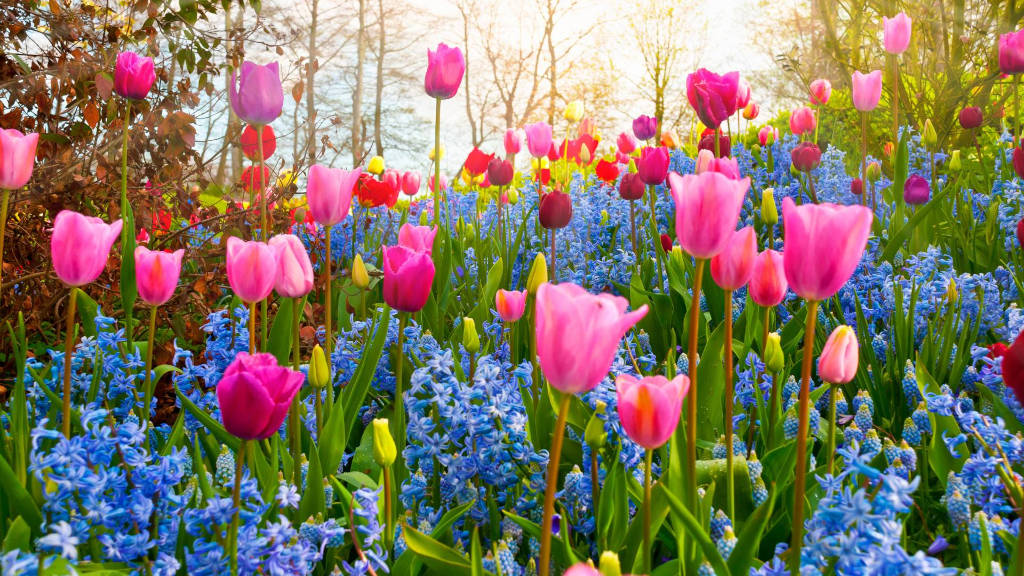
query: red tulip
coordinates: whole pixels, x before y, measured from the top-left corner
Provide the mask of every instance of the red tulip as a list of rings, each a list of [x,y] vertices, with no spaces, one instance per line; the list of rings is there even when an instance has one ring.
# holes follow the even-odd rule
[[[491,185],[500,187],[510,184],[514,178],[514,168],[510,161],[495,157],[489,161],[487,169],[487,176]]]
[[[464,162],[464,166],[467,171],[474,176],[480,176],[486,172],[490,161],[495,156],[492,154],[486,154],[476,147],[474,147],[469,154]]]
[[[701,138],[698,145],[698,150],[708,150],[715,153],[715,144],[714,131],[708,130]],[[719,136],[719,157],[731,157],[731,142],[729,136],[723,132]]]
[[[541,225],[546,229],[558,229],[563,228],[568,225],[572,217],[573,211],[572,202],[570,196],[557,190],[553,190],[540,196],[539,218]]]
[[[821,156],[821,151],[815,143],[811,142],[802,142],[791,151],[791,162],[795,169],[802,172],[809,172],[814,169],[820,164]]]
[[[623,175],[619,185],[619,191],[620,197],[626,200],[637,200],[643,197],[644,191],[644,185],[642,181],[636,173],[630,173],[628,172]]]
[[[851,193],[859,196],[859,195],[863,194],[863,181],[859,178],[854,178],[851,182]]]
[[[390,208],[394,206],[398,198],[398,189],[393,187],[387,182],[374,179],[369,173],[363,173],[358,177],[355,193],[362,205],[367,207],[386,206]]]
[[[967,130],[979,127],[983,122],[983,115],[981,109],[976,106],[964,107],[959,113],[958,118],[959,122],[963,129]]]
[[[415,196],[419,191],[421,180],[420,172],[414,171],[407,171],[402,175],[401,184],[402,192],[408,196]]]
[[[247,125],[240,138],[240,144],[244,155],[251,161],[257,161],[259,153],[259,141],[257,129],[251,125]],[[263,127],[262,133],[263,147],[263,158],[266,159],[271,157],[276,150],[276,137],[273,128],[269,125]]]
[[[616,163],[601,159],[595,168],[595,173],[598,177],[600,179],[606,183],[611,184],[618,178],[619,173],[619,169]]]
[[[668,253],[672,251],[673,242],[672,237],[668,234],[660,234],[660,243],[662,247],[664,252]]]
[[[1003,380],[1008,387],[1012,389],[1018,401],[1024,405],[1024,338],[1020,337],[1024,334],[1024,330],[1013,343],[1006,351],[1002,358],[1002,362],[1001,367]]]
[[[1018,244],[1024,248],[1024,218],[1021,218],[1018,222],[1016,228],[1016,235],[1018,240]]]

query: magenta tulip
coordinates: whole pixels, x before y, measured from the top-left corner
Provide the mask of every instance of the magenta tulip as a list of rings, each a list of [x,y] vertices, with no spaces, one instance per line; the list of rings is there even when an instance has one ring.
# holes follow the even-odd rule
[[[980,127],[983,124],[984,120],[983,114],[981,108],[976,106],[971,106],[965,107],[958,112],[958,121],[963,129],[968,130]]]
[[[758,142],[762,147],[773,145],[778,138],[778,129],[770,125],[766,125],[758,130]]]
[[[441,42],[435,50],[428,50],[428,64],[424,82],[425,91],[431,97],[444,100],[454,97],[458,91],[466,68],[466,63],[461,50],[457,47],[450,47]]]
[[[116,93],[124,98],[136,100],[142,100],[146,98],[156,78],[154,70],[154,63],[152,58],[140,56],[132,52],[122,52],[117,55],[114,78],[114,89]]]
[[[647,314],[647,305],[627,313],[628,302],[624,298],[607,294],[594,295],[572,283],[551,284],[545,282],[537,291],[535,304],[537,353],[544,376],[551,386],[564,393],[571,394],[582,393],[593,389],[606,377],[617,352],[620,341],[627,331]]]
[[[416,312],[423,308],[429,296],[431,285],[435,275],[435,267],[429,252],[415,250],[403,245],[383,247],[383,269],[384,275],[382,291],[385,302],[392,308],[406,312]]]
[[[803,106],[794,110],[791,114],[789,120],[789,124],[791,131],[794,135],[800,136],[809,133],[814,133],[817,123],[814,111],[810,107]]]
[[[242,301],[250,304],[264,300],[273,291],[279,270],[279,248],[257,241],[244,241],[236,237],[228,237],[227,244],[226,269],[230,287]]]
[[[404,223],[399,231],[398,238],[398,244],[416,252],[423,252],[430,256],[437,231],[437,227],[419,226],[408,223]]]
[[[279,365],[273,355],[266,353],[251,354],[239,351],[217,384],[216,392],[224,428],[236,437],[247,440],[262,440],[270,437],[279,430],[294,398],[305,379],[302,373]]]
[[[723,174],[715,172],[706,172],[702,174],[681,176],[672,172],[668,178],[676,208],[676,233],[679,244],[683,250],[698,259],[712,258],[724,249],[736,227],[746,191],[750,184],[749,178],[734,180]]]
[[[626,132],[622,132],[618,137],[616,143],[619,151],[627,155],[632,153],[637,147],[638,143],[634,136]]]
[[[419,172],[415,171],[407,171],[402,175],[401,182],[401,191],[408,196],[414,196],[419,192],[421,181],[421,176]]]
[[[301,240],[293,234],[282,234],[272,237],[269,241],[269,246],[277,250],[279,271],[274,286],[279,295],[289,298],[299,298],[309,293],[312,289],[314,281],[314,275],[311,262],[307,251]]]
[[[883,35],[885,52],[896,55],[903,53],[908,48],[911,34],[912,20],[905,13],[901,12],[892,18],[887,18],[883,17],[883,25],[884,33]]]
[[[645,185],[659,185],[663,183],[668,173],[668,169],[670,161],[667,148],[662,147],[646,147],[641,150],[641,155],[637,163],[637,173]]]
[[[520,153],[521,149],[521,140],[519,132],[515,129],[509,128],[505,133],[503,142],[506,153],[509,156]]]
[[[855,332],[850,326],[840,325],[829,336],[818,360],[818,375],[823,381],[833,384],[845,384],[853,380],[857,372],[859,357],[859,344]]]
[[[690,380],[686,375],[680,374],[670,380],[660,375],[639,378],[625,373],[616,378],[617,409],[622,427],[631,440],[648,450],[653,450],[665,444],[672,435],[678,425],[683,399],[689,390]]]
[[[864,75],[858,71],[853,72],[852,79],[852,98],[854,106],[858,111],[865,112],[869,112],[873,110],[877,107],[881,95],[882,85],[882,75],[881,70],[876,70]]]
[[[746,285],[750,279],[752,273],[754,261],[757,255],[757,239],[753,228],[749,226],[733,232],[724,249],[711,259],[711,274],[716,284],[724,290],[735,291]]]
[[[386,169],[381,176],[381,181],[385,183],[391,190],[400,190],[402,182],[401,181],[402,176],[396,169]]]
[[[570,567],[562,576],[601,576],[601,572],[592,566],[588,564],[580,562]]]
[[[111,247],[121,233],[122,223],[120,219],[108,225],[99,218],[86,216],[70,210],[63,210],[55,217],[51,242],[51,258],[54,269],[59,278],[66,284],[73,287],[79,287],[90,283],[97,279],[105,267]]]
[[[1002,73],[1011,75],[1024,73],[1024,29],[1019,31],[1011,32],[1000,35],[998,45],[998,52],[999,68]]]
[[[552,147],[552,129],[550,125],[545,122],[538,122],[525,127],[528,149],[531,155],[536,158],[541,158],[547,155]]]
[[[735,112],[739,85],[739,73],[734,71],[723,75],[716,74],[702,68],[687,76],[687,97],[690,104],[703,124],[709,128],[716,128]]]
[[[353,189],[362,171],[360,167],[350,171],[331,168],[316,164],[310,167],[307,183],[307,201],[310,213],[314,220],[324,226],[332,226],[344,220],[348,215],[351,205]]]
[[[928,180],[916,174],[909,177],[905,182],[903,188],[903,196],[905,203],[913,205],[920,205],[928,202],[930,195],[930,186]]]
[[[280,116],[283,104],[283,92],[277,62],[262,66],[245,60],[242,65],[240,74],[233,73],[229,87],[229,100],[236,115],[247,123],[258,126],[268,124]]]
[[[525,309],[527,294],[527,290],[515,291],[509,291],[501,289],[496,291],[495,300],[495,307],[500,318],[505,322],[516,322],[523,316]]]
[[[830,81],[826,79],[816,79],[810,83],[810,92],[812,104],[820,106],[827,104],[830,98],[832,89]]]
[[[784,267],[788,284],[795,293],[806,300],[821,301],[833,296],[850,277],[856,268],[863,254],[871,229],[873,215],[870,209],[864,206],[842,206],[830,203],[797,205],[787,196],[783,202],[784,242]]]
[[[782,254],[774,250],[766,249],[755,257],[749,282],[748,291],[753,301],[761,307],[774,307],[782,302],[788,289],[784,266],[784,259]]]
[[[641,115],[633,120],[632,124],[633,132],[637,140],[644,141],[648,140],[656,135],[657,131],[657,118],[645,115]]]
[[[25,186],[32,176],[39,133],[23,134],[19,131],[14,129],[0,129],[0,188],[11,190],[19,189]]]
[[[160,306],[167,302],[173,294],[179,280],[184,250],[180,249],[173,252],[154,251],[142,246],[136,246],[134,254],[136,282],[139,297],[145,302],[153,306]]]

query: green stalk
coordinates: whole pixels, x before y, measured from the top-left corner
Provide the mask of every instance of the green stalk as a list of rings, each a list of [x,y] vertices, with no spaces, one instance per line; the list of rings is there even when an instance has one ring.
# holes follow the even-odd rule
[[[128,203],[127,194],[127,156],[131,125],[130,121],[131,101],[126,99],[124,113],[124,129],[121,160],[121,172],[120,209],[122,216],[128,213],[131,209]],[[132,309],[124,309],[125,321],[126,349],[130,355],[134,349],[133,340],[133,327],[134,319]],[[121,247],[125,247],[135,233],[132,226],[122,226],[120,242]]]
[[[333,353],[334,345],[332,334],[332,321],[333,317],[332,298],[333,287],[331,270],[332,266],[332,257],[331,238],[332,226],[325,227],[326,239],[325,284],[325,344],[327,357],[330,358]],[[354,250],[355,237],[353,233],[353,252]]]
[[[1014,116],[1015,128],[1013,136],[1013,145],[1016,149],[1020,142],[1020,116],[1019,93],[1019,84],[1020,74],[1013,74],[1014,112]],[[1024,551],[1020,553],[1024,556]]]
[[[240,496],[244,459],[248,441],[245,439],[240,439],[240,444],[235,456],[235,476],[232,497],[234,512],[230,528],[229,537],[228,550],[231,573],[232,576],[238,576],[238,535],[240,512]]]
[[[836,419],[837,415],[837,397],[839,389],[838,385],[832,384],[830,387],[830,420],[828,442],[828,460],[827,473],[832,476],[834,472],[834,462],[836,441],[837,427]]]
[[[809,426],[810,388],[811,371],[813,363],[813,352],[818,301],[810,300],[807,304],[803,360],[799,401],[799,425],[797,439],[796,473],[794,483],[794,501],[790,565],[792,576],[799,576],[801,563],[800,554],[803,536],[803,519],[807,463],[807,438]]]
[[[256,128],[257,134],[257,143],[259,166],[260,196],[260,238],[263,242],[267,242],[269,238],[269,234],[267,208],[267,198],[268,182],[264,180],[265,162],[263,143],[263,131],[264,127],[261,125]],[[260,306],[261,322],[261,343],[264,350],[268,349],[268,308],[269,296],[262,301]]]
[[[571,398],[571,394],[563,394],[560,403],[558,418],[554,429],[546,476],[545,493],[541,529],[541,539],[539,561],[539,576],[549,576],[550,572],[551,540],[551,529],[554,510],[554,499],[557,489],[558,471],[562,445]]]
[[[435,127],[434,166],[434,226],[438,226],[440,215],[440,196],[441,192],[440,187],[440,127],[441,105],[441,98],[436,99],[435,118]]]
[[[150,313],[147,351],[146,354],[144,395],[144,399],[139,417],[140,423],[144,423],[149,420],[151,412],[151,404],[154,391],[154,384],[152,381],[152,361],[155,336],[157,312],[157,306],[152,306]]]
[[[63,432],[66,438],[71,439],[70,429],[71,397],[71,373],[72,357],[74,349],[74,335],[76,327],[75,317],[77,308],[77,297],[78,287],[72,287],[70,293],[66,319],[66,332],[65,339],[62,417]]]
[[[732,311],[732,290],[724,290],[725,306],[725,339],[724,343],[725,367],[725,401],[726,447],[727,452],[726,461],[727,472],[726,482],[728,514],[731,519],[735,519],[735,492],[733,472],[734,468],[734,443],[733,439],[734,431],[733,417],[734,407],[733,366],[732,336],[733,332]]]
[[[643,569],[644,573],[650,573],[652,566],[651,519],[652,483],[652,469],[653,451],[647,448],[645,456],[645,472],[643,512]]]
[[[289,436],[293,473],[292,482],[295,486],[300,486],[301,476],[299,461],[301,450],[301,433],[299,407],[300,401],[299,395],[297,393],[290,406],[288,432]],[[297,372],[300,368],[301,359],[300,326],[301,298],[294,298],[292,337],[292,368]],[[313,391],[318,394],[319,390],[313,387]]]
[[[394,417],[391,421],[391,432],[396,441],[397,454],[401,454],[405,448],[406,432],[404,398],[404,377],[403,372],[405,356],[404,357],[405,330],[408,320],[408,313],[399,311],[398,315],[399,319],[399,330],[396,348],[395,369],[395,394]]]
[[[2,286],[4,240],[5,236],[6,224],[8,213],[8,209],[10,194],[10,190],[6,189],[3,189],[2,194],[2,199],[0,199],[0,286]]]
[[[249,353],[254,354],[258,352],[258,349],[256,343],[256,302],[249,303],[249,319],[248,323],[249,341]]]
[[[388,465],[383,469],[385,512],[385,527],[384,540],[385,550],[389,552],[392,550],[392,541],[394,533],[394,521],[392,497],[392,466]]]
[[[655,244],[655,251],[658,277],[656,285],[661,286],[663,276],[662,261],[661,253],[663,252],[660,241],[660,235],[657,228],[655,187],[651,185],[647,187],[651,216],[651,229],[652,239]]]
[[[868,117],[866,112],[861,112],[861,155],[862,159],[861,164],[861,176],[862,186],[866,188],[867,184],[866,171],[866,161],[868,130],[868,125],[867,121]],[[867,199],[865,194],[862,194],[862,201],[865,206],[867,205]]]
[[[698,501],[696,477],[697,446],[697,418],[698,388],[697,351],[700,311],[700,296],[705,264],[705,259],[697,259],[691,306],[691,313],[688,340],[688,367],[690,383],[690,388],[687,398],[687,413],[686,417],[687,435],[687,477],[689,484],[687,496],[687,503],[691,512],[696,514],[698,509]]]

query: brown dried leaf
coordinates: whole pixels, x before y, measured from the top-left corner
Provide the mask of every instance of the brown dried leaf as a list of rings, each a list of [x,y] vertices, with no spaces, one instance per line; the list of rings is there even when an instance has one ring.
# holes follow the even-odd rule
[[[109,100],[112,94],[114,84],[109,75],[103,72],[98,72],[95,77],[95,81],[97,92],[101,99],[105,101]]]
[[[99,121],[99,112],[98,108],[93,100],[90,100],[86,105],[83,111],[83,117],[86,122],[91,128],[95,128]]]

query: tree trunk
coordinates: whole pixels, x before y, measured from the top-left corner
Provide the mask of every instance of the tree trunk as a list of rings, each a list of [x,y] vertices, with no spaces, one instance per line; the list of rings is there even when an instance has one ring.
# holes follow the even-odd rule
[[[352,165],[357,166],[361,163],[363,155],[363,147],[362,142],[364,131],[362,123],[363,64],[365,57],[365,22],[366,0],[359,0],[358,19],[356,74],[355,86],[352,95],[351,147],[352,155]]]
[[[470,15],[468,12],[471,8],[460,4],[460,9],[463,19],[463,49],[466,65],[463,82],[463,89],[465,97],[466,109],[467,116],[471,129],[471,142],[474,147],[480,143],[478,136],[476,122],[473,115],[470,92],[469,40],[468,26]]]
[[[553,38],[554,12],[551,1],[552,0],[548,0],[547,45],[550,63],[549,72],[549,81],[550,85],[548,117],[548,123],[554,127],[555,122],[557,87],[557,60]]]
[[[384,87],[383,76],[384,72],[383,67],[386,40],[385,35],[385,18],[383,0],[378,0],[379,20],[379,29],[378,52],[376,71],[375,109],[374,114],[374,134],[376,154],[383,157],[383,146],[381,126],[383,85]]]
[[[312,0],[312,11],[309,41],[306,86],[306,118],[308,131],[306,147],[310,166],[314,163],[317,155],[316,130],[315,88],[314,79],[318,66],[316,49],[317,43],[318,8],[319,0]]]

